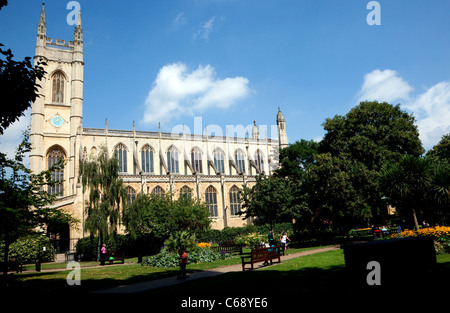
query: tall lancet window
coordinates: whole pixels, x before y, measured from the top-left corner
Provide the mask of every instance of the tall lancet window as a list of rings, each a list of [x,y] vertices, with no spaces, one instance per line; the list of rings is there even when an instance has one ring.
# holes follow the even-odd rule
[[[144,173],[152,173],[154,172],[153,157],[153,150],[149,145],[145,145],[141,152],[141,155],[142,169]]]
[[[223,173],[225,172],[224,163],[224,155],[223,151],[219,148],[216,148],[213,153],[214,163],[215,166],[218,171],[218,172]]]
[[[64,169],[62,168],[57,168],[52,170],[51,179],[53,184],[48,186],[48,193],[51,195],[63,196]],[[48,164],[48,168],[50,168],[56,164],[64,159],[64,154],[60,148],[53,148],[48,154],[47,160]]]
[[[116,146],[115,151],[115,155],[118,161],[119,165],[119,170],[118,168],[119,173],[126,173],[127,171],[127,151],[126,147],[122,144],[120,144]]]
[[[264,156],[260,150],[256,150],[258,151],[255,154],[255,161],[256,165],[261,173],[265,172],[264,171]]]
[[[239,172],[238,174],[245,173],[245,156],[242,150],[238,149],[235,153],[235,162]]]
[[[60,72],[56,72],[52,77],[52,102],[55,103],[64,103],[64,91],[65,79],[64,75]]]
[[[191,158],[193,170],[197,173],[202,173],[202,157],[201,152],[198,148],[194,148],[191,153]]]
[[[216,217],[218,216],[217,203],[217,193],[216,189],[212,186],[210,186],[206,189],[205,194],[205,199],[208,207],[210,211],[211,216]]]
[[[179,173],[179,158],[178,160],[179,153],[176,147],[172,146],[171,146],[169,150],[167,152],[167,163],[168,169],[170,173]]]

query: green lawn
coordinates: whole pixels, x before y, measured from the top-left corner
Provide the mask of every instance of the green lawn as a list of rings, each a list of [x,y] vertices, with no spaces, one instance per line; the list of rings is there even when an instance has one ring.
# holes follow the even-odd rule
[[[288,294],[322,294],[326,295],[337,294],[344,296],[353,295],[356,291],[349,285],[346,275],[344,258],[342,249],[310,255],[285,261],[280,264],[267,267],[257,271],[236,272],[189,282],[176,287],[170,287],[152,291],[152,294],[164,294],[168,292],[175,294],[181,294],[189,290],[190,294],[218,293],[247,295],[250,289],[253,294],[276,294],[283,290]],[[46,272],[25,272],[21,274],[14,274],[14,279],[11,285],[7,287],[7,291],[29,292],[35,290],[43,292],[62,292],[81,293],[94,290],[178,275],[178,268],[166,269],[142,266],[137,263],[117,266],[107,266],[81,269],[81,286],[67,286],[66,279],[70,271]],[[427,282],[432,285],[443,285],[450,277],[450,253],[437,256],[438,265],[436,270]],[[202,271],[233,264],[239,264],[241,261],[239,256],[230,259],[208,263],[188,265],[188,272]],[[304,249],[292,249],[287,253],[294,253]],[[96,263],[82,263],[82,266],[96,265]]]

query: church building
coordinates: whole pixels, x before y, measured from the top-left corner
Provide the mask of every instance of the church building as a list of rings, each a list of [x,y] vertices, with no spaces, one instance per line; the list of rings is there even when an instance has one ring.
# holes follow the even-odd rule
[[[86,202],[88,198],[88,192],[84,191],[81,184],[80,162],[96,156],[102,146],[106,147],[110,157],[117,157],[119,164],[119,174],[127,191],[127,201],[131,203],[138,193],[172,194],[176,197],[183,194],[199,199],[207,204],[211,214],[212,228],[221,230],[225,227],[242,226],[251,222],[236,214],[241,210],[237,191],[244,185],[249,186],[255,185],[257,175],[271,175],[278,166],[279,149],[287,146],[287,137],[284,117],[279,108],[276,117],[278,132],[278,139],[260,138],[258,127],[254,121],[251,134],[242,137],[230,136],[216,136],[206,131],[200,135],[155,131],[140,131],[135,129],[134,122],[131,130],[109,129],[105,121],[105,128],[88,128],[83,126],[83,33],[80,13],[74,32],[73,42],[47,37],[44,5],[43,3],[38,26],[35,60],[35,65],[41,60],[46,62],[46,75],[39,83],[38,97],[32,105],[30,138],[32,149],[30,156],[30,169],[35,173],[45,170],[63,158],[66,162],[64,168],[53,172],[53,178],[58,184],[48,188],[48,193],[58,196],[53,206],[65,210],[81,221],[78,225],[61,230],[58,236],[65,241],[64,248],[72,250],[78,239],[89,235],[84,229]]]

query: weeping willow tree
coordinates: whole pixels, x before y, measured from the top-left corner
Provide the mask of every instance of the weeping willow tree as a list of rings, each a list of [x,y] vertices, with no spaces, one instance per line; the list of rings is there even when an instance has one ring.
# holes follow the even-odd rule
[[[85,223],[85,230],[98,235],[98,259],[100,255],[100,249],[102,244],[108,235],[117,233],[117,226],[120,220],[120,214],[119,209],[121,200],[125,205],[126,193],[122,179],[118,178],[119,167],[118,160],[114,157],[109,159],[106,147],[102,146],[97,157],[81,162],[80,167],[80,173],[82,180],[83,192],[89,191],[89,198],[86,202],[87,217]]]

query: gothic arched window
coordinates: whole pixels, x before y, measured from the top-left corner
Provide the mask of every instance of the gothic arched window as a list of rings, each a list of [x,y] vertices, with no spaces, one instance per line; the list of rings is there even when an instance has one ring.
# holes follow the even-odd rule
[[[235,153],[235,162],[237,166],[239,173],[239,174],[244,173],[245,173],[245,156],[242,150],[238,149]]]
[[[177,148],[173,146],[171,146],[167,152],[167,163],[168,169],[170,173],[179,173],[179,158],[178,160],[179,153]]]
[[[147,145],[142,149],[141,154],[142,171],[145,173],[152,173],[154,172],[153,159],[153,149],[148,145]]]
[[[198,148],[194,148],[191,153],[191,158],[193,170],[197,173],[202,173],[202,157],[201,152]]]
[[[52,77],[52,102],[55,103],[64,103],[64,91],[65,79],[64,75],[60,72],[56,72]]]
[[[260,172],[263,173],[264,171],[264,156],[260,150],[257,150],[255,154],[255,163]]]
[[[218,172],[222,173],[226,172],[224,170],[224,155],[223,151],[219,148],[216,148],[213,153],[214,163],[215,166],[218,171]]]
[[[64,169],[62,168],[56,168],[52,171],[52,175],[51,179],[53,184],[48,186],[48,193],[51,195],[58,195],[62,196],[63,194]],[[61,148],[54,148],[49,151],[47,158],[48,167],[49,169],[56,164],[62,160],[64,160],[64,154]]]
[[[130,205],[132,204],[136,197],[136,193],[134,189],[130,186],[128,186],[127,189],[127,204]]]
[[[153,195],[157,195],[161,197],[164,197],[165,191],[164,193],[164,189],[160,186],[159,185],[154,188],[153,187],[152,193]]]
[[[115,149],[115,155],[117,159],[119,164],[119,168],[118,169],[119,173],[126,173],[127,171],[127,150],[124,144],[118,144]]]
[[[230,214],[233,216],[238,214],[241,210],[240,200],[239,195],[239,189],[238,187],[234,185],[234,186],[230,188],[229,194],[230,200]]]
[[[191,199],[192,197],[192,192],[191,188],[190,188],[187,186],[183,186],[180,190],[180,198],[184,198]]]
[[[211,216],[216,217],[218,216],[217,203],[217,193],[216,189],[212,186],[210,186],[206,189],[205,194],[205,200],[207,204],[211,214]]]

